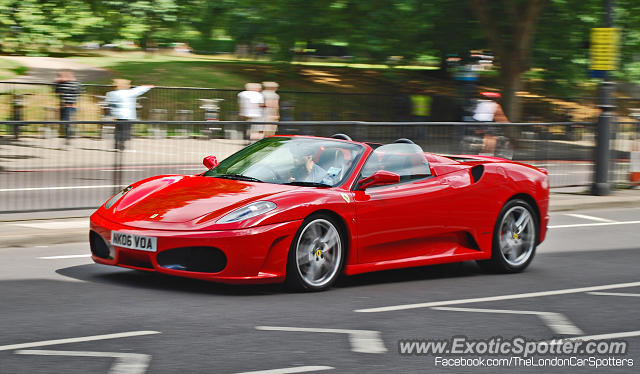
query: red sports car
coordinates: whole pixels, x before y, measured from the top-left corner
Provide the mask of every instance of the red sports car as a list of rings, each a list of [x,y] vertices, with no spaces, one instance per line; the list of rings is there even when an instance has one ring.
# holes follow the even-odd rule
[[[404,138],[387,145],[356,142],[339,133],[331,138],[303,136],[272,136],[250,145],[217,164],[213,156],[205,158],[206,172],[196,175],[162,175],[136,182],[112,197],[91,216],[90,244],[93,260],[98,263],[227,283],[264,283],[285,282],[294,289],[321,290],[330,287],[340,275],[450,262],[476,260],[483,267],[502,272],[518,272],[526,268],[533,259],[536,246],[544,240],[548,221],[548,177],[545,170],[503,159],[479,156],[442,156],[423,152],[419,146]]]

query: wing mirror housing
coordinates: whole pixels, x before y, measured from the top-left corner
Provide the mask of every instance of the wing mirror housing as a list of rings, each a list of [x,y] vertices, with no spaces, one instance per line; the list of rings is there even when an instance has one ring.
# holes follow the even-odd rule
[[[218,164],[217,158],[214,156],[208,156],[203,159],[203,163],[206,168],[210,170],[216,167]]]
[[[365,190],[366,188],[378,186],[383,185],[399,183],[400,181],[400,175],[389,171],[383,170],[379,170],[370,176],[361,180],[359,184],[361,190]]]

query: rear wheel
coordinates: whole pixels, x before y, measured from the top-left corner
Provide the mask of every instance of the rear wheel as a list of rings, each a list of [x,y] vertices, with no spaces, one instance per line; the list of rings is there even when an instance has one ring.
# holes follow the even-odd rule
[[[494,228],[492,255],[491,259],[487,260],[478,261],[479,265],[488,270],[504,273],[513,273],[522,271],[529,265],[533,258],[538,241],[537,235],[538,231],[538,218],[530,204],[523,200],[515,199],[508,202],[502,209]]]
[[[333,285],[339,276],[343,266],[345,254],[345,244],[344,235],[340,227],[331,217],[321,214],[315,214],[304,220],[292,242],[289,253],[287,264],[287,277],[286,282],[289,287],[296,290],[317,291],[326,289]]]

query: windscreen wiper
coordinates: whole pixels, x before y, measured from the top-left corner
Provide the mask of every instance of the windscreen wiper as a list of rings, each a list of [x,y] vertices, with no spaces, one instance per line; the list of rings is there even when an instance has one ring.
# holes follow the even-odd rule
[[[240,174],[222,174],[220,175],[216,175],[213,177],[219,178],[237,180],[247,181],[258,182],[263,182],[262,180],[252,177]]]
[[[286,185],[307,186],[310,187],[331,187],[330,185],[323,183],[314,182],[300,181],[293,181],[292,182],[284,183]]]

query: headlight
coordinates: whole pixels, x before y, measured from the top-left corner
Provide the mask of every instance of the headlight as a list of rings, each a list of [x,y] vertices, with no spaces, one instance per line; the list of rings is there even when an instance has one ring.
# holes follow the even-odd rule
[[[258,201],[260,202],[255,202],[233,211],[227,214],[218,220],[217,223],[228,223],[241,221],[247,219],[263,214],[276,208],[276,204],[272,202],[268,201]]]
[[[122,190],[107,201],[104,206],[106,209],[110,209],[120,198],[130,190],[132,189],[132,186],[128,186]]]

